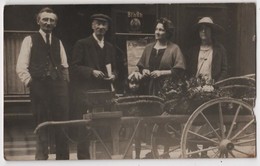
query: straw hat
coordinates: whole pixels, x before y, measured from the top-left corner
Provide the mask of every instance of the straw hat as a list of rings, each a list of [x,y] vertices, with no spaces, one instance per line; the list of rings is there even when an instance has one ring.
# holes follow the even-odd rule
[[[223,32],[225,31],[224,28],[219,25],[214,23],[211,17],[204,17],[200,19],[197,24],[194,25],[194,29],[197,30],[198,30],[201,25],[206,25],[210,27],[213,31],[218,32]]]

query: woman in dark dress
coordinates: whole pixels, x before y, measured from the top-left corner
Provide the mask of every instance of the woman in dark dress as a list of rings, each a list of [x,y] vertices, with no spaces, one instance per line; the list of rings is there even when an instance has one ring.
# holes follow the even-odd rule
[[[157,95],[163,86],[163,82],[165,78],[171,76],[176,79],[181,76],[184,72],[185,68],[185,60],[183,55],[178,45],[171,42],[170,40],[173,34],[172,30],[173,26],[172,22],[166,18],[160,18],[157,22],[155,29],[155,42],[151,43],[146,46],[140,59],[137,65],[140,71],[134,74],[138,75],[147,80],[148,81],[144,81],[147,85],[147,89],[146,94],[153,95]]]
[[[163,84],[166,78],[170,77],[177,80],[184,74],[185,67],[185,60],[183,55],[178,45],[171,42],[170,40],[173,34],[172,29],[173,31],[173,24],[169,19],[165,18],[161,18],[156,22],[155,33],[155,42],[151,43],[146,46],[140,59],[137,65],[139,71],[132,73],[128,78],[130,83],[134,76],[135,80],[139,80],[141,85],[136,86],[128,85],[133,87],[131,88],[136,91],[136,87],[140,87],[139,88],[138,92],[142,92],[143,95],[154,95],[158,96],[163,86]],[[141,147],[141,143],[140,136],[141,132],[139,131],[137,134],[135,143],[136,145],[136,158],[139,158],[140,154]],[[165,148],[166,152],[169,146],[165,144]]]

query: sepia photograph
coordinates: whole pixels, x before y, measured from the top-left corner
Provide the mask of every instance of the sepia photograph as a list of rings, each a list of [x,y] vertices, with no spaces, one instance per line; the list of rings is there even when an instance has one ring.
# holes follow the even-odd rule
[[[228,158],[257,159],[257,119],[255,115],[256,97],[256,30],[257,2],[243,2],[226,3],[171,3],[111,4],[6,4],[3,8],[3,113],[3,153],[5,161],[66,160],[161,160],[224,159]]]

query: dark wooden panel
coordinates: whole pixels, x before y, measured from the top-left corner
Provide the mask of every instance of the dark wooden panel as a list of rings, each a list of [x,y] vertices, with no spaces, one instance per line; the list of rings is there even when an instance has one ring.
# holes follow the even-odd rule
[[[177,31],[179,32],[177,37],[179,45],[184,49],[184,52],[192,46],[198,42],[198,35],[194,34],[192,27],[198,22],[199,18],[207,16],[212,17],[215,23],[216,23],[227,29],[228,25],[228,20],[230,19],[227,12],[228,10],[228,5],[222,4],[189,4],[185,5],[183,4],[178,6],[179,14],[177,22],[178,22]],[[219,35],[217,39],[227,47],[225,37],[227,36]]]
[[[238,50],[237,55],[238,59],[236,61],[236,67],[237,75],[242,75],[246,74],[255,73],[256,71],[256,8],[255,4],[250,3],[252,4],[241,4],[239,5],[237,17],[238,17],[238,27],[237,36],[238,38],[237,43],[238,47],[237,48]]]

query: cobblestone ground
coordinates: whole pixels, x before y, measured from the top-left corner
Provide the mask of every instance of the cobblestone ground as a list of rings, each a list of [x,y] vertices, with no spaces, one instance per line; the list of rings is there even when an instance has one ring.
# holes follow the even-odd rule
[[[34,160],[35,148],[36,146],[35,135],[33,131],[35,127],[30,121],[23,121],[18,123],[11,122],[13,123],[5,123],[4,130],[4,156],[6,160],[11,161],[23,161]],[[70,146],[70,160],[77,160],[77,158],[75,144],[71,143]],[[150,152],[150,147],[145,144],[142,144],[141,158],[144,158],[146,154]],[[98,146],[96,150],[96,158],[98,159],[102,156],[104,156],[104,149],[103,151],[100,147],[100,145],[95,145]],[[133,146],[132,151],[133,152],[128,154],[128,158],[135,158],[134,145]],[[50,154],[49,156],[49,160],[55,160],[55,154]],[[94,145],[95,143],[91,144]]]

